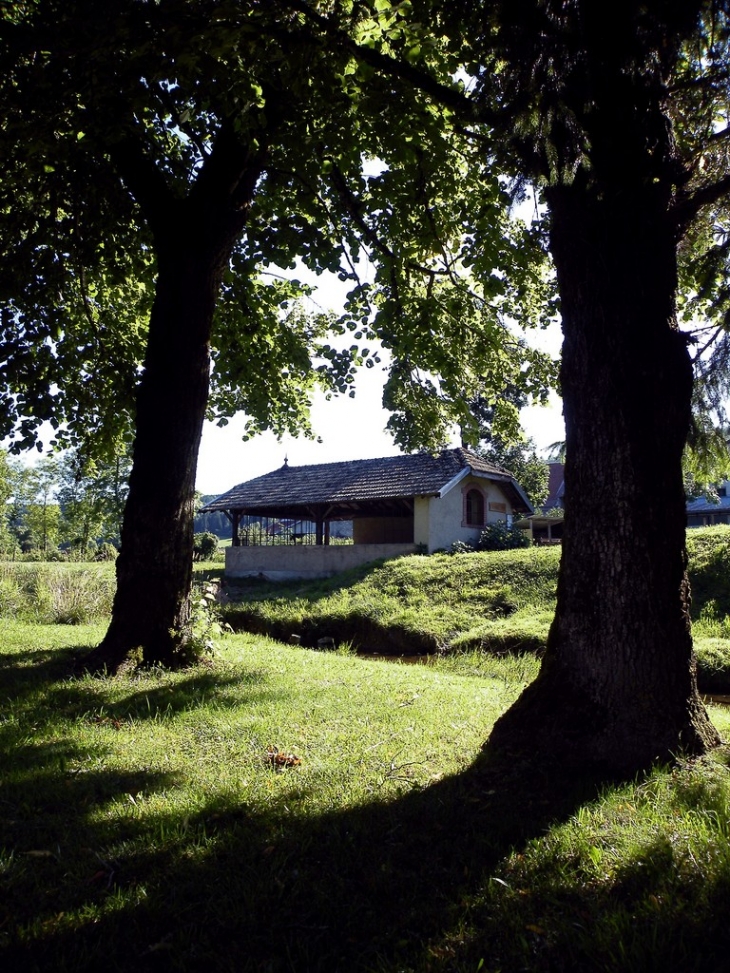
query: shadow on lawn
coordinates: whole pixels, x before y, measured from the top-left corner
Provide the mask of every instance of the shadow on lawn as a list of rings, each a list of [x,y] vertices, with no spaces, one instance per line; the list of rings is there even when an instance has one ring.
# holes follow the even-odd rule
[[[47,893],[37,907],[38,929],[29,948],[7,945],[0,955],[5,971],[85,970],[286,971],[344,971],[473,968],[454,965],[453,945],[443,945],[442,936],[454,937],[468,901],[485,883],[512,846],[542,833],[550,822],[563,818],[596,792],[591,784],[580,785],[500,766],[486,756],[464,773],[398,799],[303,820],[283,797],[263,815],[237,803],[211,803],[194,819],[182,821],[162,817],[120,821],[120,834],[92,819],[94,802],[118,800],[143,788],[147,792],[175,785],[160,774],[138,780],[98,771],[71,783],[67,807],[46,806],[58,798],[59,751],[33,753],[26,782],[10,793],[8,803],[48,819],[36,836],[49,857],[28,859],[28,866],[47,871]],[[80,929],[68,930],[63,921],[64,908],[80,908],[84,902],[107,903],[102,916]],[[165,834],[162,851],[124,852],[142,832]],[[70,867],[52,838],[61,831],[61,847],[84,846]],[[111,863],[104,850],[110,843],[119,849]]]
[[[103,747],[83,753],[61,740],[39,746],[27,743],[22,754],[23,775],[1,793],[0,820],[6,847],[15,847],[16,858],[6,873],[18,889],[25,884],[12,869],[33,870],[38,901],[22,900],[23,922],[36,922],[29,947],[10,940],[16,903],[8,903],[0,920],[0,965],[7,973],[39,971],[179,971],[207,973],[362,973],[409,970],[474,973],[484,959],[483,971],[527,969],[554,972],[575,970],[575,949],[561,949],[572,936],[585,935],[585,969],[712,970],[705,953],[698,966],[672,966],[672,946],[685,934],[701,943],[707,932],[657,913],[648,930],[664,947],[648,953],[648,965],[634,967],[592,956],[590,921],[580,915],[551,941],[533,930],[527,901],[524,921],[517,908],[515,935],[526,940],[513,954],[482,896],[512,848],[520,848],[596,796],[597,782],[566,778],[533,764],[506,763],[486,749],[467,771],[404,796],[313,818],[299,816],[297,806],[307,795],[296,791],[297,769],[288,770],[293,787],[262,810],[219,797],[188,818],[146,811],[143,802],[135,816],[97,817],[96,806],[175,788],[176,777],[162,773],[119,774],[102,764]],[[709,887],[703,894],[724,914],[727,889]],[[80,915],[88,904],[90,920],[72,928],[64,917],[67,911]],[[195,700],[194,676],[180,685],[180,700]],[[49,691],[72,692],[73,683],[50,685]],[[601,922],[600,901],[596,894],[595,923]],[[54,683],[53,666],[40,677]],[[467,924],[473,923],[481,932],[471,937]],[[0,875],[0,891],[12,886]],[[566,896],[566,914],[576,907]]]
[[[206,671],[199,667],[171,684],[164,678],[156,688],[147,682],[136,692],[134,676],[124,676],[121,684],[133,690],[110,703],[107,680],[103,677],[84,679],[81,664],[90,648],[84,645],[0,655],[0,699],[10,700],[16,714],[27,704],[33,706],[38,692],[46,694],[51,719],[60,714],[72,718],[89,718],[102,705],[107,717],[114,720],[146,720],[194,708],[214,693],[217,706],[238,706],[250,696],[259,700],[268,694],[262,687],[263,680],[256,671],[249,670],[224,674],[217,670]]]

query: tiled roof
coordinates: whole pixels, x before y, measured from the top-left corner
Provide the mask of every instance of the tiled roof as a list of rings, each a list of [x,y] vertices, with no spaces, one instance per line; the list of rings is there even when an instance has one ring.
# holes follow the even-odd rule
[[[441,451],[437,456],[426,453],[295,467],[286,465],[270,473],[240,484],[207,505],[204,511],[227,510],[247,510],[320,504],[353,503],[411,497],[418,495],[435,495],[457,475],[467,469],[501,482],[508,491],[513,505],[520,510],[528,510],[524,495],[509,473],[462,448]]]

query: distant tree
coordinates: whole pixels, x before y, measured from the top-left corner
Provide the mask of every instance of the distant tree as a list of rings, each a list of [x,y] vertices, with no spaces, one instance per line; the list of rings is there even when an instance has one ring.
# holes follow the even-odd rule
[[[549,471],[546,462],[538,456],[533,440],[526,438],[522,432],[506,436],[502,431],[505,425],[512,429],[519,421],[519,410],[528,404],[528,397],[521,389],[508,387],[503,390],[498,405],[482,398],[475,399],[471,404],[471,410],[478,424],[479,443],[475,451],[486,460],[509,471],[523,488],[533,506],[539,508],[548,496]],[[501,420],[500,411],[510,415],[509,424]]]
[[[532,439],[525,439],[520,442],[508,444],[496,436],[490,445],[481,447],[476,451],[485,459],[509,471],[524,490],[533,507],[538,508],[543,504],[548,495],[549,470],[547,463],[538,456]]]
[[[117,454],[110,459],[85,458],[78,448],[70,451],[59,461],[59,479],[58,500],[61,511],[61,528],[63,539],[82,553],[98,543],[111,543],[118,546],[131,466],[129,452],[121,445]]]
[[[196,533],[210,532],[221,538],[230,539],[232,530],[231,524],[227,517],[221,512],[217,512],[204,514],[200,514],[199,510],[207,503],[216,498],[216,495],[209,495],[205,496],[199,495],[201,501],[196,503],[196,510],[194,522],[194,528]]]
[[[218,543],[218,538],[215,534],[208,532],[203,532],[194,534],[194,542],[193,559],[196,561],[211,560],[217,551]]]
[[[15,475],[14,465],[5,451],[0,450],[0,552],[7,554],[15,549],[17,545],[17,539],[10,527],[10,518],[12,510],[11,501],[14,493]]]
[[[21,548],[39,551],[45,555],[57,550],[60,538],[60,513],[57,496],[58,492],[58,462],[53,456],[45,456],[32,466],[27,466],[17,463],[13,465],[12,484],[12,500],[10,504],[10,527]]]

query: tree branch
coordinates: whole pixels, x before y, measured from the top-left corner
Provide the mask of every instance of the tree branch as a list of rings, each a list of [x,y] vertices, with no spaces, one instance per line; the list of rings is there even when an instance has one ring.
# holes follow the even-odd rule
[[[708,206],[730,195],[730,173],[712,183],[708,183],[692,192],[682,196],[678,202],[673,208],[672,213],[675,225],[683,231],[691,221],[703,207]]]
[[[143,140],[135,134],[128,132],[123,137],[109,143],[107,149],[113,165],[122,180],[140,207],[154,235],[158,236],[162,230],[170,206],[175,199],[163,175],[144,150]]]
[[[306,20],[315,25],[329,42],[349,52],[359,60],[385,74],[406,81],[417,89],[433,98],[436,102],[448,108],[469,121],[493,124],[504,121],[498,114],[483,107],[478,107],[474,99],[468,96],[459,88],[442,83],[422,68],[357,43],[347,32],[334,25],[327,17],[315,12],[306,0],[282,0],[282,5],[300,13]]]

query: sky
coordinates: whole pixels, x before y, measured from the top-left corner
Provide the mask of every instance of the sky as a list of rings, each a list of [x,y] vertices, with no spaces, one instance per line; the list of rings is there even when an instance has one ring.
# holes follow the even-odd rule
[[[206,421],[200,449],[196,487],[203,495],[220,495],[240,483],[280,468],[286,459],[290,466],[297,466],[395,455],[401,452],[385,429],[389,414],[382,406],[382,393],[386,375],[381,367],[360,370],[356,380],[356,397],[340,396],[327,401],[323,393],[316,395],[312,410],[312,424],[315,435],[321,442],[300,438],[285,437],[280,443],[270,432],[242,443],[244,417],[237,417],[222,428]],[[551,395],[549,406],[531,406],[524,409],[521,416],[525,433],[533,440],[541,456],[548,446],[564,438],[561,402],[557,395]],[[318,288],[315,298],[315,306],[338,309],[344,292],[336,277],[330,281],[315,277],[307,281]],[[560,344],[559,327],[555,324],[554,329],[534,335],[541,347],[557,355]],[[297,276],[304,280],[308,277],[298,271]],[[453,445],[460,445],[455,434]]]
[[[204,429],[198,465],[197,488],[204,495],[220,495],[240,483],[281,467],[286,457],[290,466],[296,466],[394,455],[401,452],[384,429],[388,416],[381,403],[384,374],[365,369],[359,378],[355,398],[341,397],[328,402],[320,395],[314,403],[312,413],[313,428],[321,443],[303,438],[286,437],[281,443],[270,433],[260,435],[244,443],[242,439],[244,417],[235,418],[224,429],[207,422]],[[528,407],[522,412],[523,427],[527,435],[533,438],[540,454],[553,443],[564,438],[561,401],[554,394],[548,407]],[[460,445],[455,437],[453,445]]]

